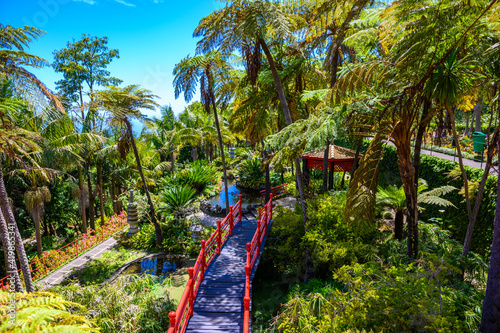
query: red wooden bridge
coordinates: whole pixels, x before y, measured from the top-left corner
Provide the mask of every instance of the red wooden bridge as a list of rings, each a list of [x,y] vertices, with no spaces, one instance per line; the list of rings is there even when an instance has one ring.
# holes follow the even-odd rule
[[[170,326],[168,333],[189,332],[250,332],[251,283],[256,270],[272,218],[272,193],[270,200],[259,212],[259,219],[245,219],[241,208],[241,196],[235,207],[230,207],[230,212],[223,221],[218,221],[218,228],[207,241],[201,241],[201,250],[195,265],[188,269],[189,279],[176,311],[169,314]]]

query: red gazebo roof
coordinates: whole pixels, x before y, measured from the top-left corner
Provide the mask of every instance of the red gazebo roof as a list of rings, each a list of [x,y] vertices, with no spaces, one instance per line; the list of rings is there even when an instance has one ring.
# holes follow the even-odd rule
[[[353,166],[355,157],[355,151],[342,147],[331,144],[329,147],[328,165],[330,170],[332,163],[334,166],[334,172],[350,172]],[[307,164],[307,169],[322,170],[323,168],[324,148],[319,148],[312,151],[306,152],[300,156]],[[363,155],[359,153],[360,157]]]

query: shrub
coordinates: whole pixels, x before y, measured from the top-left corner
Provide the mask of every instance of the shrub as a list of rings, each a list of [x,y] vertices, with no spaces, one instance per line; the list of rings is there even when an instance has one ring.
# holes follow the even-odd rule
[[[191,163],[188,167],[181,171],[175,174],[173,180],[173,184],[177,184],[182,185],[189,186],[196,190],[199,193],[203,191],[208,185],[217,183],[218,179],[220,178],[220,174],[214,166],[206,164],[206,161],[202,160],[198,160],[198,161]]]
[[[7,332],[100,332],[96,327],[94,320],[87,319],[84,315],[75,315],[67,310],[70,309],[85,312],[85,308],[79,304],[65,299],[61,295],[50,292],[18,293],[10,294],[7,292],[0,290],[0,332]],[[16,304],[14,325],[10,324],[9,305],[13,300]]]
[[[168,330],[169,324],[168,313],[176,308],[170,299],[166,290],[171,284],[170,279],[165,279],[148,275],[142,276],[132,275],[118,277],[112,284],[101,287],[94,285],[83,287],[78,285],[60,286],[52,288],[69,300],[84,305],[83,309],[77,308],[73,310],[75,314],[94,317],[102,332],[122,332],[126,333],[147,332],[164,332]]]
[[[258,187],[265,183],[265,178],[264,167],[261,162],[259,158],[255,157],[241,162],[237,172],[239,179],[240,184],[245,187]]]
[[[196,193],[195,189],[188,186],[182,185],[174,185],[160,193],[159,197],[161,201],[161,205],[158,210],[161,213],[170,213],[186,207],[193,201],[193,198]]]

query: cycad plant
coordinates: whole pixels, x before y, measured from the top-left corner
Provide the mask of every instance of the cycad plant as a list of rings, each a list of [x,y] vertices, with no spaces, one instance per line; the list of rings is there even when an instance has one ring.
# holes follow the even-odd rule
[[[388,208],[394,210],[395,214],[394,219],[395,226],[394,231],[394,235],[396,239],[401,240],[403,239],[404,214],[406,209],[406,197],[403,186],[399,187],[391,185],[384,189],[379,186],[376,197],[377,201],[376,206],[383,208]],[[446,207],[452,207],[457,208],[449,201],[441,197],[457,189],[452,186],[442,186],[434,189],[428,190],[428,186],[426,181],[420,178],[419,181],[417,200],[418,209],[423,210],[422,204],[428,204]]]
[[[241,162],[238,168],[238,175],[240,184],[245,187],[257,187],[265,183],[265,179],[263,171],[264,166],[258,157],[254,157]]]
[[[160,212],[165,213],[170,213],[186,207],[193,201],[193,198],[197,191],[189,186],[183,185],[175,185],[171,187],[160,193],[160,199],[163,204],[159,209]]]

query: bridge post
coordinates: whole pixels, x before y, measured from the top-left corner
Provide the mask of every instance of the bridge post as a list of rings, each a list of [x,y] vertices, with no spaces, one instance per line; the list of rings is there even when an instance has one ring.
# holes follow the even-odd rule
[[[269,209],[269,221],[272,220],[272,216],[273,204],[273,193],[270,194],[270,199],[269,204],[270,202]]]
[[[200,282],[204,280],[204,273],[206,269],[206,256],[205,252],[206,242],[205,240],[201,240],[201,255],[200,266],[201,264],[200,273]]]
[[[258,207],[258,218],[260,221],[261,217],[261,208],[263,207]]]
[[[193,267],[189,267],[188,270],[189,279],[188,283],[189,287],[189,296],[188,301],[189,303],[188,318],[192,316],[193,315],[194,299],[195,301],[194,292],[194,282],[195,284],[194,275],[194,269]]]
[[[257,254],[255,255],[259,256],[260,252],[261,238],[261,224],[262,224],[261,220],[258,220],[257,223]]]
[[[246,245],[247,253],[247,265],[250,265],[251,261],[251,243],[247,243]]]
[[[218,254],[219,256],[221,252],[222,240],[222,234],[221,221],[219,221],[221,220],[217,221],[218,228],[217,229],[217,248]]]
[[[169,316],[170,322],[170,327],[168,331],[167,331],[168,333],[173,332],[175,331],[176,321],[176,313],[175,311],[171,311],[168,316]]]
[[[242,196],[243,195],[239,194],[239,200],[238,202],[239,206],[238,210],[239,208],[239,221],[243,220],[242,219]]]
[[[230,212],[229,225],[230,228],[229,229],[230,236],[234,235],[233,234],[234,222],[233,218],[234,220],[233,213],[233,206],[230,206],[229,208]]]

